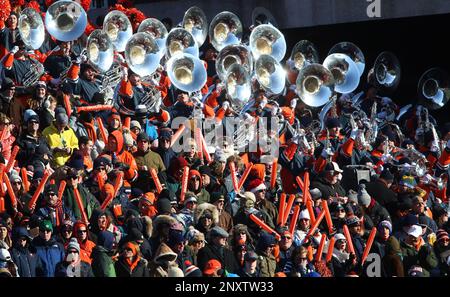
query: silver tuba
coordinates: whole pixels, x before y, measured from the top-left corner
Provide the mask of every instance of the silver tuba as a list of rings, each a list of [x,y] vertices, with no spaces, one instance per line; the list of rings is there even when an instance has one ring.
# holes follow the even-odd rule
[[[199,48],[195,40],[193,35],[188,31],[182,28],[173,28],[169,33],[166,40],[166,55],[169,59],[173,56],[179,54],[189,54],[198,58],[199,54]]]
[[[284,36],[278,29],[273,26],[269,24],[263,24],[254,28],[251,33],[249,41],[249,46],[255,59],[257,59],[262,55],[269,55],[273,57],[278,63],[284,58],[286,51],[286,42]]]
[[[207,73],[202,61],[196,57],[190,54],[185,53],[176,55],[169,59],[166,65],[167,66],[166,70],[168,74],[170,80],[175,87],[186,92],[195,92],[199,90],[203,87],[207,80]]]
[[[228,45],[221,50],[218,54],[216,61],[216,71],[221,81],[225,80],[229,68],[234,64],[238,64],[243,66],[247,71],[249,75],[253,75],[253,57],[251,53],[248,48],[242,45]]]
[[[365,58],[363,53],[359,47],[354,44],[350,42],[341,42],[336,44],[332,47],[328,53],[328,55],[330,55],[335,53],[339,53],[344,54],[351,58],[357,66],[359,73],[360,77],[363,73],[365,68]]]
[[[43,43],[45,39],[45,29],[44,24],[40,15],[37,11],[31,8],[25,8],[20,14],[18,22],[18,27],[19,33],[25,45],[35,50],[40,48]]]
[[[271,24],[276,27],[278,27],[278,25],[275,18],[269,10],[263,7],[256,7],[252,12],[252,24],[253,26],[257,26],[263,24]]]
[[[113,10],[108,13],[105,17],[103,24],[103,31],[107,34],[111,41],[116,51],[120,52],[124,51],[128,41],[131,37],[133,33],[131,23],[126,15],[122,12],[117,10]]]
[[[318,107],[323,105],[330,101],[333,95],[334,89],[334,79],[332,73],[326,68],[322,65],[318,64],[310,64],[302,69],[298,75],[296,83],[297,92],[301,99],[306,105],[314,107]]]
[[[192,34],[197,43],[198,47],[202,45],[206,39],[208,32],[208,24],[206,16],[202,9],[194,6],[187,10],[183,18],[182,27]]]
[[[159,48],[157,44],[151,35],[143,32],[140,32],[133,35],[128,41],[125,48],[125,59],[130,69],[134,72],[141,76],[145,76],[153,74],[159,66],[160,58]]]
[[[281,64],[277,61],[270,55],[262,55],[255,61],[255,71],[256,79],[265,90],[269,91],[274,94],[279,94],[283,91],[285,87],[286,77],[286,73]]]
[[[78,39],[85,31],[87,24],[87,15],[81,5],[76,2],[67,0],[61,0],[54,3],[48,7],[45,17],[45,26],[50,35],[58,40],[66,42]]]
[[[447,72],[439,68],[433,68],[426,71],[421,77],[419,81],[418,86],[419,104],[424,105],[427,109],[434,110],[439,109],[446,105],[449,100],[450,96],[450,78]]]
[[[400,80],[401,74],[401,70],[399,61],[397,57],[393,53],[389,52],[382,52],[377,58],[372,69],[368,72],[368,82],[374,85],[376,88],[390,90],[394,90],[398,85]]]
[[[360,79],[359,71],[356,65],[350,57],[344,54],[338,53],[327,56],[323,63],[323,64],[333,75],[335,82],[335,91],[344,94],[349,93],[353,91],[358,87]]]
[[[225,87],[227,91],[228,95],[233,103],[238,106],[242,106],[246,104],[251,95],[251,79],[246,69],[241,65],[236,63],[230,66],[227,73],[225,81]]]
[[[216,15],[211,22],[209,28],[209,34],[210,40],[215,49],[218,51],[222,50],[225,46],[234,44],[238,44],[241,42],[243,30],[242,24],[238,17],[233,13],[225,11]]]
[[[293,62],[293,66],[298,70],[300,70],[305,66],[315,63],[319,63],[319,55],[317,50],[313,43],[307,40],[302,40],[297,42],[291,52],[289,60]]]
[[[113,46],[107,34],[99,29],[95,29],[89,36],[87,40],[87,57],[90,63],[98,69],[103,72],[107,71],[111,66],[113,62],[114,58]]]
[[[138,29],[138,32],[143,32],[148,33],[152,35],[159,47],[161,57],[164,55],[165,51],[166,37],[167,39],[168,32],[165,26],[158,19],[152,18],[146,18],[140,25]]]

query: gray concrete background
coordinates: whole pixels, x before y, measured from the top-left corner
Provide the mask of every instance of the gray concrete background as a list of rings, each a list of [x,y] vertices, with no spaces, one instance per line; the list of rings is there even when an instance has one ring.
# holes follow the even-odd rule
[[[149,17],[155,17],[159,19],[166,17],[171,17],[175,24],[181,21],[186,10],[193,5],[198,6],[204,10],[209,23],[217,13],[227,10],[237,14],[246,27],[251,26],[251,19],[253,8],[260,6],[266,8],[271,12],[277,21],[278,27],[282,29],[362,21],[366,21],[448,13],[450,13],[450,0],[369,0],[324,0],[201,0],[174,0],[139,4],[135,6],[140,9]],[[380,1],[381,18],[368,18],[367,13],[367,7],[374,1]],[[107,13],[107,7],[96,9],[90,9],[89,14],[94,21],[98,15]]]

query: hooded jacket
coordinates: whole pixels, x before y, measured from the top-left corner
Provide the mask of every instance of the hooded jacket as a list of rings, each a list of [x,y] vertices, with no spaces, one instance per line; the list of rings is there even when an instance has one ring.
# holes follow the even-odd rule
[[[147,261],[139,256],[137,248],[135,243],[127,242],[124,247],[132,250],[133,256],[132,260],[127,259],[122,256],[118,258],[120,259],[115,263],[115,269],[118,277],[149,277],[149,271],[147,268]]]
[[[95,243],[87,238],[85,239],[87,240],[82,241],[77,238],[77,240],[80,246],[80,259],[90,265],[92,262],[91,256],[92,252],[96,245]],[[89,229],[88,228],[86,224],[80,221],[79,221],[74,224],[73,230],[73,234],[77,234],[80,227],[84,226],[87,231]]]
[[[133,181],[137,176],[137,165],[135,160],[132,154],[124,149],[124,141],[122,132],[118,130],[115,130],[111,132],[110,136],[114,137],[117,143],[116,151],[112,152],[108,152],[113,155],[112,159],[113,161],[123,163],[130,167],[124,171],[124,179],[127,181]],[[115,153],[115,158],[113,157]]]
[[[385,277],[394,277],[392,276],[400,277],[404,277],[404,268],[402,262],[402,252],[399,241],[395,237],[391,236],[386,242],[385,249],[385,255],[382,260],[382,269]]]
[[[203,187],[203,185],[201,175],[197,170],[191,170],[189,171],[188,184],[188,190],[194,192],[197,198],[197,202],[199,205],[205,203],[209,203],[210,199],[210,195]],[[189,186],[189,180],[194,176],[198,177],[200,180],[199,188],[195,191],[190,187]]]
[[[73,130],[68,126],[60,133],[56,127],[54,121],[51,125],[43,130],[42,134],[45,138],[50,148],[53,149],[57,147],[67,147],[71,149],[72,153],[74,149],[78,149],[78,139],[75,134]],[[71,154],[67,154],[63,152],[58,152],[54,154],[54,162],[57,167],[64,165],[70,158]]]
[[[63,245],[57,242],[53,238],[46,242],[40,237],[36,237],[32,242],[32,247],[35,252],[38,259],[36,270],[36,276],[41,277],[54,277],[56,264],[62,261],[65,257]]]

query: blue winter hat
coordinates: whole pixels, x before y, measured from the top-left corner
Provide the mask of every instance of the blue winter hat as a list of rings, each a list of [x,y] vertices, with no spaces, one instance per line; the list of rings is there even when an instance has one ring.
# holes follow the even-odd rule
[[[382,220],[379,224],[378,229],[380,229],[380,230],[384,227],[389,229],[389,232],[391,235],[392,231],[392,225],[389,221],[385,220],[383,222]]]
[[[31,109],[27,109],[26,111],[25,109],[24,116],[24,122],[28,122],[29,118],[32,116],[38,116],[35,111]]]
[[[107,250],[110,251],[113,249],[114,239],[114,234],[108,231],[101,231],[98,236],[97,239],[97,245],[102,246]]]
[[[261,234],[259,238],[257,243],[258,249],[263,251],[267,249],[270,246],[276,244],[276,240],[274,236],[265,232],[261,232]]]
[[[184,241],[185,239],[182,233],[183,232],[181,232],[177,230],[170,230],[169,235],[169,237],[167,243],[170,246],[168,247],[173,247],[178,244]]]

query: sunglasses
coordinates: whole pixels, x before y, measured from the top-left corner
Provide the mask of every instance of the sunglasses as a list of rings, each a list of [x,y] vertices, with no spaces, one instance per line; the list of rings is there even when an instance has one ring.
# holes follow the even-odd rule
[[[104,171],[107,169],[104,167],[100,167],[96,169],[100,171]]]
[[[68,254],[78,254],[78,251],[74,250],[70,250],[72,251],[68,251]]]
[[[66,178],[70,180],[71,178],[73,180],[78,179],[78,176],[69,176]]]
[[[16,185],[20,185],[23,183],[19,182],[14,182],[11,184]]]
[[[281,236],[281,239],[291,239],[291,237],[289,236]]]
[[[79,234],[83,233],[87,233],[87,230],[78,230],[78,233],[81,233]]]
[[[128,251],[132,252],[134,251],[130,248],[125,248],[124,251]]]

